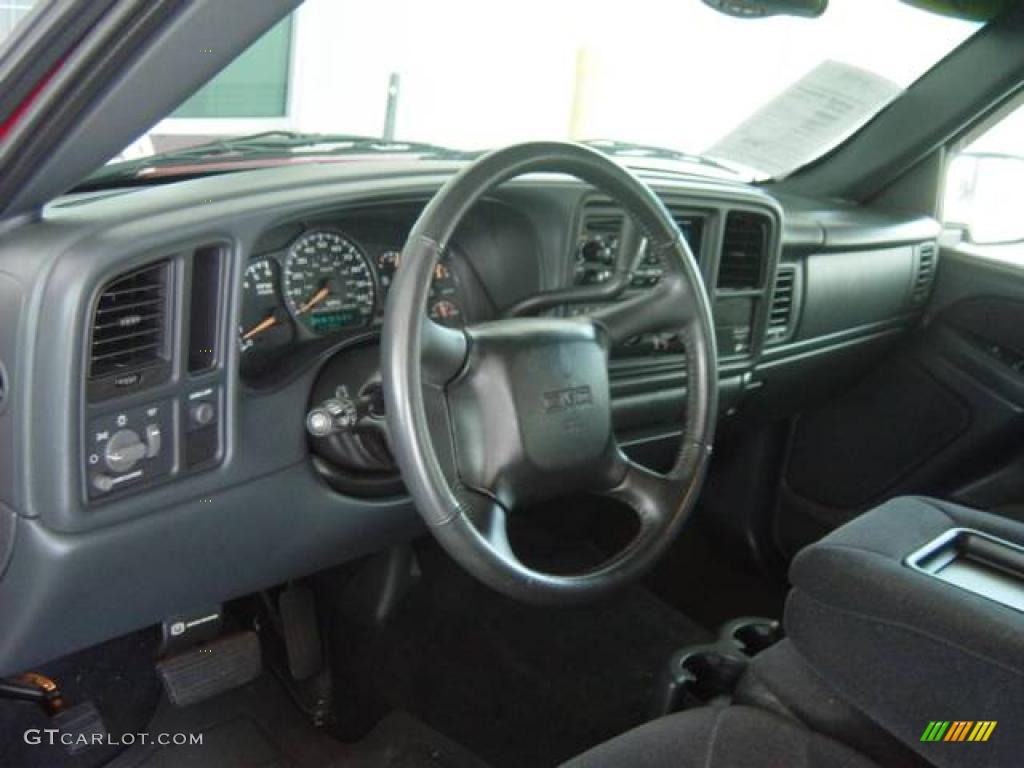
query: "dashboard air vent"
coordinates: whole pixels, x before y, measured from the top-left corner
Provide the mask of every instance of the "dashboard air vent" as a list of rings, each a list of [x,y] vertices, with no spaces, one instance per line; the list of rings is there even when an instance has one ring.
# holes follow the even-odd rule
[[[753,213],[733,211],[727,216],[718,281],[718,288],[728,290],[754,290],[762,287],[764,276],[764,266],[768,259],[769,221],[765,216]]]
[[[777,273],[770,310],[766,335],[766,344],[777,344],[786,340],[792,333],[795,313],[796,291],[796,269],[792,266],[780,266]]]
[[[911,301],[914,306],[921,306],[926,302],[931,290],[937,270],[938,252],[935,243],[927,243],[919,247],[917,265],[911,292]]]
[[[669,211],[691,249],[697,262],[701,262],[705,215],[677,205],[668,204]]]
[[[163,261],[119,276],[105,286],[97,303],[92,325],[89,366],[89,377],[92,381],[109,377],[124,378],[125,382],[134,383],[141,370],[168,362],[168,334],[169,262]]]

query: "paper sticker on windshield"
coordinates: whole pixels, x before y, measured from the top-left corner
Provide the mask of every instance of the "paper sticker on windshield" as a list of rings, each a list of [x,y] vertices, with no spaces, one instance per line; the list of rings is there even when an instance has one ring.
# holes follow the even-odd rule
[[[855,131],[901,92],[898,85],[874,73],[836,61],[824,61],[764,106],[704,153],[708,156],[754,170],[760,176],[781,176],[798,168],[835,146]]]

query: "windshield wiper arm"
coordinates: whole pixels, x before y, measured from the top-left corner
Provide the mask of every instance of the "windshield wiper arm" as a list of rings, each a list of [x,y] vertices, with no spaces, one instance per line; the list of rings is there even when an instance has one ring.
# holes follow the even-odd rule
[[[611,156],[620,157],[646,158],[702,165],[725,171],[733,175],[739,175],[737,169],[712,159],[683,151],[659,146],[608,139],[586,140],[581,143]]]

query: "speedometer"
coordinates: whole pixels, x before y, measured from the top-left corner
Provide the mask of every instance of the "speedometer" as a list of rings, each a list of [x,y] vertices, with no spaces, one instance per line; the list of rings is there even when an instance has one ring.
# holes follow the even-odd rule
[[[283,285],[285,299],[292,314],[314,333],[320,334],[360,327],[367,324],[373,318],[375,305],[375,286],[370,266],[361,250],[341,233],[330,230],[315,230],[302,235],[289,249],[285,264]]]

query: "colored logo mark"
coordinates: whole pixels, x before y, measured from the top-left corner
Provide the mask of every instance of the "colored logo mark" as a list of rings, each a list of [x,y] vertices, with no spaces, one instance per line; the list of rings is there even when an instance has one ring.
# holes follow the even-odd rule
[[[988,740],[998,721],[930,721],[919,741],[926,742],[935,742],[939,741],[958,742],[968,741],[973,742],[983,742]]]

